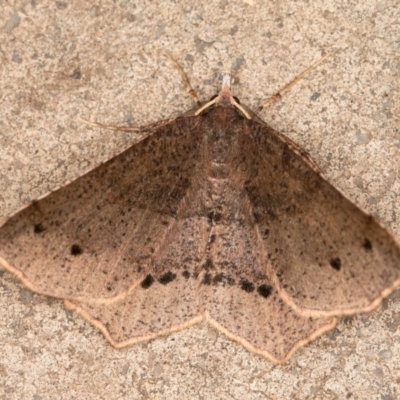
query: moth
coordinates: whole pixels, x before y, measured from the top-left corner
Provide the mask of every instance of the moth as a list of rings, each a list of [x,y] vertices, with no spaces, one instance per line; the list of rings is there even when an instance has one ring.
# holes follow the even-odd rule
[[[262,107],[253,112],[232,96],[230,74],[224,75],[221,92],[207,102],[200,102],[183,70],[178,66],[197,105],[181,116],[139,128],[123,127],[107,127],[112,129],[143,132],[143,136],[124,151],[75,180],[32,202],[6,220],[0,229],[0,264],[22,281],[31,291],[63,299],[67,307],[75,310],[101,330],[113,346],[121,347],[169,334],[205,320],[244,347],[277,363],[285,363],[294,351],[335,326],[338,317],[372,310],[400,284],[400,247],[396,239],[372,216],[364,212],[330,184],[304,150],[256,116]]]

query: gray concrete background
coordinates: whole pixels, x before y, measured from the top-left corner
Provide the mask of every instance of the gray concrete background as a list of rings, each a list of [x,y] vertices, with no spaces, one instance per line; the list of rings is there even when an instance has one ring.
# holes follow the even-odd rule
[[[335,51],[331,57],[303,80],[280,101],[262,113],[262,118],[307,149],[329,178],[359,205],[376,215],[400,237],[399,169],[400,153],[400,56],[400,10],[398,1],[266,1],[250,0],[198,2],[190,1],[11,1],[0,1],[0,216],[10,215],[24,204],[92,168],[132,142],[135,135],[89,128],[75,121],[77,116],[112,124],[145,124],[183,112],[193,105],[179,74],[159,50],[168,50],[181,63],[201,98],[207,99],[218,90],[220,71],[231,69],[236,79],[235,94],[253,108],[329,51]],[[113,349],[100,333],[77,315],[66,311],[60,301],[33,294],[8,273],[0,270],[0,399],[311,399],[400,399],[400,290],[374,312],[342,320],[336,329],[296,353],[287,365],[279,366],[252,354],[206,325],[200,325],[170,336],[121,350]]]

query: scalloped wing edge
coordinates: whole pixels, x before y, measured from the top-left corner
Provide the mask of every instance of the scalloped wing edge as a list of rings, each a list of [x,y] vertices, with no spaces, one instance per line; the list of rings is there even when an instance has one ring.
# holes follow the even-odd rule
[[[241,345],[247,350],[254,354],[261,356],[279,365],[287,363],[294,353],[323,334],[335,328],[337,324],[337,318],[333,318],[324,325],[307,337],[296,342],[283,358],[278,358],[269,352],[256,347],[246,340],[239,336],[235,335],[221,325],[206,312],[180,324],[151,334],[133,338],[122,342],[115,341],[110,334],[106,326],[101,322],[93,317],[78,305],[66,299],[65,298],[64,304],[67,309],[76,312],[92,325],[101,331],[109,343],[114,347],[119,349],[140,343],[148,342],[155,339],[167,336],[173,333],[179,332],[190,327],[198,324],[205,320],[209,325],[225,335],[229,339]]]

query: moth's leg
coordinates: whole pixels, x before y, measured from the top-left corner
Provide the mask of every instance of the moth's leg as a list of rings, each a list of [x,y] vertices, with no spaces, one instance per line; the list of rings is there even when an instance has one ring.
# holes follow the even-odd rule
[[[110,130],[118,131],[139,132],[147,131],[155,129],[170,123],[174,121],[177,118],[175,117],[162,120],[143,126],[136,127],[124,126],[120,126],[106,125],[95,122],[90,121],[77,117],[77,120],[91,126],[98,127]]]
[[[264,108],[275,102],[281,98],[283,94],[299,81],[312,70],[315,68],[325,60],[332,53],[328,53],[318,61],[304,71],[298,76],[288,84],[285,86],[278,92],[269,98],[257,108],[253,111],[255,115],[258,115],[261,111]]]
[[[173,63],[180,73],[184,81],[190,89],[189,92],[190,95],[199,107],[201,106],[201,103],[194,89],[193,88],[187,75],[183,69],[175,59],[168,53],[164,51],[163,52]]]

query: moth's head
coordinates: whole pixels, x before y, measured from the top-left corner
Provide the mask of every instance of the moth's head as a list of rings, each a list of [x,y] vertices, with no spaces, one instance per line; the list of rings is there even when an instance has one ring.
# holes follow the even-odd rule
[[[238,99],[232,95],[231,88],[231,74],[225,73],[223,76],[222,87],[218,95],[213,96],[210,101],[205,104],[196,111],[195,115],[198,115],[206,109],[217,106],[226,108],[227,107],[231,107],[235,108],[248,119],[252,119],[251,115],[245,108],[241,106]]]

